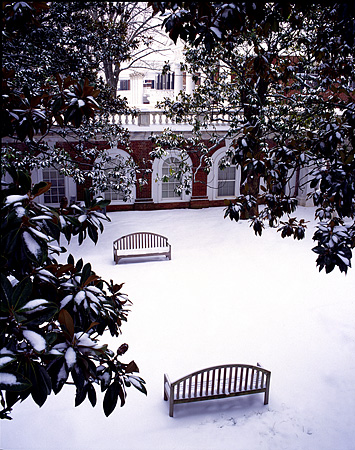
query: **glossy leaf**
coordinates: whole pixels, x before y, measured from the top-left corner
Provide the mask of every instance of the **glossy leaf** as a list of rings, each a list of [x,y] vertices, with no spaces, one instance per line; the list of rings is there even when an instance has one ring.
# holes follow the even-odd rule
[[[60,323],[65,329],[68,333],[71,339],[73,339],[74,335],[74,323],[72,318],[68,311],[64,310],[66,309],[61,309],[59,313],[58,319]]]

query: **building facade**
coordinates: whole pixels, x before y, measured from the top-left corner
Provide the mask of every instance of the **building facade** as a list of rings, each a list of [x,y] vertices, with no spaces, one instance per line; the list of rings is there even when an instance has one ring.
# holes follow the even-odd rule
[[[239,168],[231,166],[223,170],[219,169],[219,163],[225,154],[229,143],[224,141],[210,156],[212,160],[212,167],[209,173],[206,172],[195,155],[191,153],[188,161],[192,174],[191,193],[177,192],[178,181],[168,175],[177,167],[179,160],[177,152],[172,151],[162,158],[151,161],[150,153],[153,149],[150,138],[152,134],[158,134],[168,127],[178,133],[191,134],[191,126],[187,124],[176,124],[154,106],[165,97],[175,98],[181,90],[191,94],[195,86],[191,75],[180,71],[180,64],[173,64],[169,73],[163,75],[161,70],[133,70],[119,81],[119,90],[122,97],[126,97],[130,105],[136,107],[140,112],[136,118],[127,115],[112,118],[127,128],[130,134],[131,154],[118,147],[110,148],[106,142],[96,142],[100,147],[107,149],[112,159],[133,159],[134,165],[144,170],[144,183],[137,182],[133,185],[130,197],[126,198],[119,192],[109,189],[99,193],[106,199],[111,201],[107,211],[185,208],[196,208],[222,206],[239,195],[241,174]],[[70,203],[83,201],[84,190],[88,185],[76,184],[73,179],[65,176],[53,168],[45,168],[32,171],[32,178],[35,183],[41,180],[51,182],[52,188],[39,199],[47,206],[58,207],[65,196]],[[216,122],[212,131],[223,136],[227,129],[224,121]],[[301,191],[297,193],[299,205],[307,205],[306,191]],[[63,143],[57,141],[54,135],[48,138],[50,146],[61,146]],[[297,183],[295,174],[294,185],[289,187],[290,192]],[[304,179],[305,174],[298,174]]]

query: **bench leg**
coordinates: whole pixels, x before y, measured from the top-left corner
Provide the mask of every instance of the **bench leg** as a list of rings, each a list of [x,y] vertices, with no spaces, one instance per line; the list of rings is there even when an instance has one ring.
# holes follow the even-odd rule
[[[174,407],[173,399],[171,398],[170,397],[169,406],[169,416],[172,417],[173,417],[173,413]]]
[[[265,393],[264,400],[264,405],[267,405],[269,400],[269,390],[267,389]]]

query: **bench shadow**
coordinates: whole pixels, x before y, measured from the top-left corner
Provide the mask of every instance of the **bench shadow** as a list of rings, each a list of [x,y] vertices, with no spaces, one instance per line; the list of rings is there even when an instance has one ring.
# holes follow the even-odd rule
[[[170,260],[164,256],[141,256],[139,257],[127,257],[123,258],[116,264],[114,262],[114,265],[132,264],[138,264],[150,262],[167,262]]]
[[[236,419],[244,417],[246,415],[256,414],[268,411],[268,405],[264,405],[264,393],[256,394],[236,397],[208,400],[197,402],[186,403],[174,405],[174,417],[171,419],[196,418],[208,418],[208,416],[214,415],[219,417],[222,415],[228,415],[232,416]],[[166,410],[166,414],[168,415],[169,402],[164,402]]]

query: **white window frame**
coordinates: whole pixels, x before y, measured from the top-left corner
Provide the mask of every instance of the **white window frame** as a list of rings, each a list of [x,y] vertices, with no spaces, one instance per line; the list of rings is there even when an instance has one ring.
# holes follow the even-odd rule
[[[112,200],[113,199],[108,199],[106,200],[110,200],[110,205],[127,205],[134,204],[136,197],[136,188],[135,181],[132,187],[131,191],[131,195],[128,199],[124,200],[123,197],[118,199]],[[127,152],[121,149],[115,148],[111,148],[109,152],[110,157],[111,155],[112,161],[119,158],[120,157],[126,160],[132,158]],[[106,199],[106,195],[109,193],[119,194],[119,192],[110,189],[105,191],[101,191],[100,194],[102,197]]]
[[[64,195],[68,200],[68,204],[69,204],[77,199],[77,191],[76,184],[71,177],[64,176]],[[32,179],[35,184],[43,181],[43,172],[47,168],[37,169],[33,170],[32,175]],[[45,194],[43,194],[38,197],[39,202],[46,206],[56,208],[60,206],[60,198],[58,202],[45,203]],[[52,169],[54,168],[49,168]]]
[[[241,171],[240,167],[236,167],[235,177],[235,181],[234,194],[227,196],[219,195],[218,191],[219,181],[219,164],[221,160],[225,155],[228,147],[226,146],[217,150],[212,156],[213,163],[207,180],[207,193],[209,200],[215,200],[232,199],[240,195],[240,187]]]
[[[176,189],[180,184],[179,180],[178,180],[170,174],[170,169],[174,170],[178,167],[179,161],[175,156],[170,156],[163,161],[162,168],[162,175],[163,179],[161,185],[161,190],[162,200],[166,200],[182,198],[176,191]],[[165,177],[169,177],[168,181],[164,180]],[[164,195],[166,193],[169,195]]]
[[[165,161],[171,158],[176,158],[180,161],[180,152],[176,150],[172,150],[167,153],[167,155],[161,158],[157,158],[153,161],[152,174],[152,197],[154,203],[169,203],[176,202],[174,203],[182,202],[186,202],[191,200],[191,194],[186,194],[184,190],[181,195],[182,196],[177,197],[163,198],[162,192],[163,180],[162,182],[163,172],[163,166]],[[192,162],[190,157],[189,156],[187,162],[192,168]],[[192,191],[192,185],[191,188]]]

